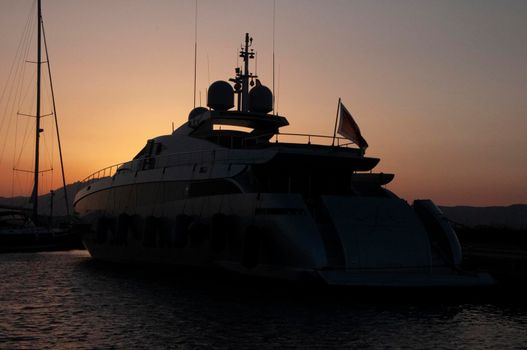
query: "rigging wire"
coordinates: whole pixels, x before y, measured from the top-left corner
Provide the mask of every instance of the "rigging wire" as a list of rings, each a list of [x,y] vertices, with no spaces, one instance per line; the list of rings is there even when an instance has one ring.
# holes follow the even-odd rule
[[[6,119],[7,121],[7,126],[3,144],[0,151],[0,165],[3,158],[10,132],[13,118],[14,110],[19,104],[19,99],[17,99],[22,81],[25,74],[25,60],[28,56],[29,49],[31,41],[32,33],[34,30],[32,13],[30,11],[23,34],[19,43],[15,57],[9,75],[9,79],[5,86],[2,98],[3,99],[6,91],[8,92],[4,110],[2,122],[0,124],[0,133],[4,127]],[[34,5],[31,10],[34,11]]]
[[[54,142],[55,138],[53,136],[53,132],[55,128],[54,129],[53,123],[49,122],[46,123],[46,118],[43,122],[47,124],[46,125],[46,126],[42,128],[45,130],[49,129],[52,131],[48,134],[52,136],[50,137],[51,143],[50,149],[51,151],[48,155],[50,159],[50,167],[53,168],[54,152]],[[52,103],[50,93],[47,89],[44,89],[45,98],[46,98],[48,105],[48,106],[52,106]],[[46,84],[51,84],[47,75],[45,74],[44,74],[42,75],[44,83],[43,82],[44,86],[51,86]],[[45,115],[49,116],[53,116],[54,118],[54,114],[52,110],[52,112],[48,114]],[[46,134],[44,133],[43,135],[45,139],[46,138]],[[47,58],[46,56],[46,60],[47,62]]]
[[[9,84],[13,75],[13,71],[16,65],[17,68],[20,63],[20,61],[18,58],[22,51],[25,51],[24,45],[22,45],[26,42],[27,34],[29,28],[32,23],[32,16],[34,11],[35,3],[33,3],[32,7],[28,15],[25,26],[18,44],[14,59],[13,60],[9,72],[6,84],[5,84],[0,97],[0,105],[3,100],[6,92],[10,84]],[[0,123],[0,131],[1,133],[3,123],[5,119],[2,117],[2,123]],[[4,113],[4,118],[6,115]]]
[[[44,23],[41,18],[42,31],[43,35],[46,58],[48,68],[48,72],[51,92],[53,112],[55,123],[55,128],[57,139],[60,160],[64,194],[66,205],[66,213],[69,217],[70,212],[69,211],[69,204],[67,192],[66,181],[63,161],[62,152],[58,122],[54,92],[52,79],[50,62],[49,57],[48,49],[44,27]]]
[[[11,65],[7,81],[0,97],[0,105],[4,111],[0,124],[0,133],[7,132],[0,145],[0,165],[4,159],[5,150],[12,147],[7,147],[8,143],[11,145],[11,137],[14,142],[11,187],[11,197],[15,195],[19,189],[23,192],[31,186],[31,179],[26,175],[32,171],[25,171],[26,165],[24,159],[28,153],[24,150],[31,139],[31,131],[36,132],[34,125],[28,117],[32,116],[30,112],[24,113],[28,105],[34,111],[36,100],[36,91],[32,87],[36,80],[36,70],[32,70],[32,74],[28,76],[27,63],[40,64],[29,59],[34,41],[36,25],[41,25],[46,51],[46,61],[40,61],[48,64],[49,85],[51,89],[51,99],[48,89],[43,89],[48,105],[53,105],[53,113],[44,115],[54,115],[56,123],[56,114],[51,75],[43,25],[35,11],[36,1],[32,5],[25,24],[24,30],[18,43],[15,58]],[[51,137],[51,150],[49,139],[43,136],[43,149],[50,164],[50,169],[44,172],[51,171],[51,180],[41,172],[40,177],[46,181],[41,182],[41,187],[45,188],[48,184],[53,188],[54,137]],[[53,126],[52,122],[44,120],[43,127],[52,131],[50,135],[53,135]],[[42,77],[44,86],[48,84],[44,73]],[[58,130],[56,125],[57,136],[60,149],[60,140]],[[31,153],[32,164],[35,160],[35,154]],[[14,135],[10,133],[14,125],[15,130]],[[12,122],[15,117],[15,123]]]
[[[25,83],[27,84],[25,87],[21,86],[20,89],[18,100],[18,106],[17,110],[20,111],[24,103],[27,99],[29,93],[32,93],[30,100],[29,98],[31,104],[29,110],[30,111],[31,111],[35,108],[36,90],[33,88],[29,88],[32,87],[36,84],[36,77],[37,73],[35,69],[30,79]],[[25,93],[22,97],[22,91],[25,91]],[[31,112],[27,112],[26,114],[31,114]],[[23,74],[25,75],[25,68]]]
[[[34,98],[36,94],[35,90],[29,88],[30,84],[35,83],[37,74],[34,70],[30,80],[28,79],[25,86],[24,85],[26,74],[27,60],[30,54],[30,49],[32,45],[33,40],[33,36],[35,29],[35,25],[32,25],[29,32],[26,34],[28,35],[27,40],[25,44],[25,51],[23,57],[19,63],[19,78],[16,83],[13,102],[11,112],[10,110],[10,115],[14,115],[14,110],[15,108],[19,111],[30,91],[33,93],[33,98],[31,101],[31,110],[34,106]],[[22,95],[24,91],[26,93]]]
[[[15,160],[17,147],[18,123],[18,115],[15,111],[15,109],[19,110],[22,103],[22,91],[24,91],[24,82],[26,74],[26,60],[29,56],[30,48],[35,27],[34,22],[34,12],[35,4],[33,4],[30,12],[20,41],[18,46],[16,55],[9,74],[10,81],[7,82],[5,91],[8,91],[4,112],[4,117],[0,130],[3,128],[4,122],[7,118],[7,126],[6,133],[0,154],[0,165],[3,158],[9,137],[13,118],[15,119],[15,129],[13,155],[13,165]],[[14,165],[11,171],[11,193],[14,197],[16,184]],[[2,99],[6,95],[3,93]],[[26,127],[27,130],[27,122]]]
[[[197,33],[198,23],[197,25],[198,17],[198,0],[195,0],[195,21],[194,40],[195,38],[194,45],[194,96],[194,109],[196,106],[196,91],[197,71]]]
[[[31,124],[29,120],[26,120],[24,131],[24,134],[21,140],[22,142],[20,146],[20,151],[18,157],[14,163],[13,162],[14,167],[19,167],[22,155],[23,155],[24,148],[27,142],[29,141],[31,133],[28,133],[30,126],[31,125],[31,131],[33,132],[34,130]],[[16,154],[16,148],[14,153]]]
[[[50,164],[52,167],[51,158],[51,154],[50,149],[46,140],[48,138],[44,137],[40,137],[42,138],[42,141],[43,147],[42,147],[44,152],[40,152],[42,153],[40,154],[45,153],[48,158],[49,162],[50,160]],[[42,157],[41,158],[42,160]]]
[[[24,151],[26,143],[29,141],[31,134],[28,134],[28,130],[31,124],[31,128],[33,125],[28,118],[24,116],[25,118],[25,124],[24,135],[21,140],[20,150],[19,155],[16,162],[13,162],[13,166],[17,168],[20,163],[20,160]],[[33,110],[35,106],[36,92],[33,88],[32,93],[32,98],[29,100],[31,101],[30,110]],[[15,133],[15,143],[14,154],[16,154],[18,147],[18,133]],[[36,71],[34,71],[33,78],[29,81],[35,82],[36,75]],[[18,115],[15,115],[17,125],[19,120]],[[32,132],[34,130],[32,127]],[[21,101],[20,104],[21,106]]]

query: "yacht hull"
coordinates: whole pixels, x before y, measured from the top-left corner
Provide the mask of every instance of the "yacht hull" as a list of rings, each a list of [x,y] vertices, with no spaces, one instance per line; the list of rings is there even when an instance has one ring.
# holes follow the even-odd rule
[[[314,281],[328,285],[347,286],[397,287],[476,286],[492,284],[490,277],[463,273],[435,253],[430,237],[412,207],[397,198],[370,198],[334,196],[321,196],[317,203],[306,203],[301,195],[295,194],[263,193],[244,193],[198,197],[159,203],[138,205],[131,187],[129,193],[109,188],[107,196],[87,196],[76,202],[76,207],[81,209],[81,216],[91,227],[83,234],[83,243],[95,259],[121,263],[149,263],[223,270],[243,275],[298,281]]]

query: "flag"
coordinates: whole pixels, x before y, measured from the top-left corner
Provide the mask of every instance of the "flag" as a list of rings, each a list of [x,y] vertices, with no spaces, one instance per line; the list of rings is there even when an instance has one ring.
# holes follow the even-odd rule
[[[354,120],[351,114],[341,102],[340,105],[340,109],[338,129],[338,133],[358,145],[360,149],[365,149],[368,147],[368,143],[366,141],[362,136],[358,125]]]

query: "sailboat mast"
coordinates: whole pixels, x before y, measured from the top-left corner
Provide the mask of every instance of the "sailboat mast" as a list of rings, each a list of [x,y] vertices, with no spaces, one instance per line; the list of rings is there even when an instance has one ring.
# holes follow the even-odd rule
[[[41,0],[38,0],[37,13],[37,80],[36,109],[35,152],[34,182],[34,186],[32,194],[33,208],[32,216],[35,223],[38,221],[38,193],[39,159],[39,147],[40,135],[41,131],[40,124],[41,110],[40,112],[41,76],[41,7]]]

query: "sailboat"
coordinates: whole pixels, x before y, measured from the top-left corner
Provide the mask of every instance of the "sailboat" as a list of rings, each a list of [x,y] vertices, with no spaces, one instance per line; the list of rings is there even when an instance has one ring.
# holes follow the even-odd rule
[[[35,63],[37,68],[36,77],[36,114],[29,117],[35,117],[35,140],[33,177],[33,188],[30,201],[31,208],[16,206],[0,206],[0,252],[59,250],[81,247],[77,233],[71,229],[71,225],[67,224],[56,228],[52,224],[52,209],[50,209],[50,219],[46,223],[39,211],[39,177],[42,172],[40,168],[40,140],[43,129],[41,125],[41,119],[47,115],[42,115],[42,65],[47,64],[51,94],[53,111],[50,115],[54,115],[55,127],[59,150],[62,179],[62,183],[64,187],[64,198],[66,202],[66,217],[70,217],[67,191],[58,125],[49,58],[42,16],[41,0],[37,1],[37,59]],[[43,47],[46,61],[42,61]],[[51,203],[53,203],[53,191],[51,191]],[[30,172],[26,170],[19,171]]]

